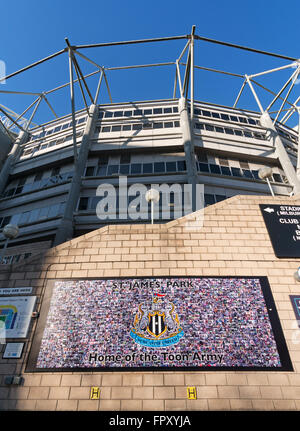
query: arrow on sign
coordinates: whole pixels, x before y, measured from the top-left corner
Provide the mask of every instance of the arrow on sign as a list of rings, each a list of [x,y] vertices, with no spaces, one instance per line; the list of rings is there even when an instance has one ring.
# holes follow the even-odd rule
[[[274,209],[272,208],[268,208],[270,207],[266,208],[263,210],[269,213],[273,213],[274,211]]]

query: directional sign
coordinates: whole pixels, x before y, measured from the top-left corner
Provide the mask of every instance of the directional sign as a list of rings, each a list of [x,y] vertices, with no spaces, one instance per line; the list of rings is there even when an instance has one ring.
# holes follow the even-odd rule
[[[278,205],[259,205],[266,225],[274,251],[275,255],[280,258],[296,258],[300,257],[300,206]]]

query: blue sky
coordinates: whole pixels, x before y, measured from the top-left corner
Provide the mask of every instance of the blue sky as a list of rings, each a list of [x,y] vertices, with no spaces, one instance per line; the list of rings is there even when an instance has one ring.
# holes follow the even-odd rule
[[[15,0],[1,5],[1,42],[0,60],[4,61],[8,74],[64,48],[66,36],[73,45],[182,35],[190,33],[192,25],[196,25],[196,34],[207,37],[299,58],[299,28],[300,0],[288,0],[284,2],[276,0],[211,1],[193,0],[187,2],[164,0],[147,2],[132,0],[83,1],[75,0],[27,1]],[[107,76],[114,102],[168,98],[172,98],[175,70],[174,65],[161,68],[108,72]],[[195,47],[195,64],[242,74],[250,74],[285,65],[290,61],[278,59],[198,41]],[[180,54],[186,41],[175,41],[121,47],[84,49],[83,53],[98,63],[108,67],[174,61]],[[10,90],[39,92],[53,88],[69,80],[67,54],[63,55],[9,80],[4,85],[0,85],[0,90]],[[195,77],[195,97],[199,100],[232,106],[243,80],[196,70]],[[31,96],[16,96],[0,94],[0,103],[20,113],[35,99]],[[54,95],[49,95],[49,100],[59,116],[70,113],[69,88]],[[262,77],[259,82],[276,92],[280,89],[293,70],[293,69]],[[50,121],[54,116],[43,101],[36,116],[36,122]],[[247,89],[240,102],[239,107],[258,110],[252,95]],[[85,73],[93,72],[96,68],[80,58],[79,63]],[[257,92],[266,106],[272,97],[258,88]],[[110,101],[103,85],[99,101],[104,104]],[[82,96],[76,90],[76,109],[83,108]],[[290,97],[293,102],[300,94],[300,85],[296,85]],[[91,78],[88,82],[93,93],[97,84],[97,78]],[[297,122],[296,115],[289,125],[293,126]]]

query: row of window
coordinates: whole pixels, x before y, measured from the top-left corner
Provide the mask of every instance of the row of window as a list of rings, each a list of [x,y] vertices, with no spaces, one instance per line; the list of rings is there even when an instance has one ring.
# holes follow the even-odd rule
[[[208,173],[222,175],[231,176],[255,180],[260,180],[258,174],[258,170],[242,169],[236,167],[222,166],[215,164],[211,164],[200,162],[196,165],[198,165],[198,171],[204,173]],[[273,182],[286,183],[286,178],[282,176],[278,173],[273,173]]]
[[[243,136],[243,137],[259,139],[266,139],[266,135],[260,132],[254,131],[254,132],[238,129],[234,129],[227,127],[223,127],[210,124],[206,124],[198,122],[194,122],[194,128],[197,130],[203,130],[215,132],[220,133],[224,133],[230,135]]]
[[[97,205],[103,197],[94,196],[96,197],[80,197],[78,205],[78,211],[96,210]],[[212,194],[208,194],[204,193],[204,202],[206,206],[222,201],[226,199],[226,195]],[[171,212],[174,207],[174,193],[169,193],[166,197],[167,202]],[[127,203],[130,207],[130,203],[137,197],[135,196],[127,196]],[[161,196],[161,191],[160,196],[159,205],[161,209],[164,201]],[[119,197],[120,196],[116,195],[116,208],[119,208]],[[184,202],[184,196],[182,196],[182,202]],[[150,186],[147,187],[150,188]]]
[[[100,111],[99,114],[99,118],[113,118],[126,117],[141,116],[156,115],[165,114],[178,113],[178,107],[165,107],[167,108],[139,109],[120,111]]]
[[[276,127],[276,129],[279,135],[283,136],[285,138],[294,142],[298,144],[298,138],[294,136],[289,134],[278,127]]]
[[[226,121],[230,121],[244,124],[259,125],[259,121],[251,118],[234,115],[205,110],[203,109],[199,109],[195,108],[194,110],[194,114],[197,115],[212,118],[218,119]],[[190,112],[190,107],[189,110]]]
[[[42,138],[51,134],[56,133],[60,131],[65,130],[72,127],[73,122],[71,121],[70,121],[67,123],[61,124],[57,126],[50,129],[44,130],[40,132],[40,133],[36,135],[32,135],[31,140],[35,140],[41,138]],[[85,122],[87,118],[88,117],[82,117],[76,120],[75,121],[75,125],[79,125]]]
[[[182,172],[186,171],[186,164],[184,160],[181,161],[167,162],[141,163],[123,164],[92,166],[94,167],[87,167],[85,172],[85,176],[101,176],[124,175],[153,174],[154,173],[171,173]]]
[[[56,217],[62,215],[64,211],[65,206],[65,202],[59,203],[27,211],[17,214],[11,215],[13,216],[0,217],[0,228],[3,228],[7,224],[21,225],[33,223],[39,221],[43,221],[47,219]]]
[[[22,155],[23,156],[31,155],[38,151],[44,150],[44,149],[48,148],[74,140],[73,139],[73,133],[69,135],[65,136],[52,141],[48,141],[46,142],[42,141],[37,145],[27,148],[24,149]],[[84,131],[83,130],[76,132],[76,138],[80,137],[83,135]]]
[[[26,177],[22,178],[17,186],[8,188],[3,194],[2,197],[11,197],[23,193],[27,193],[27,192],[39,190],[50,186],[59,184],[72,178],[73,176],[73,172],[69,172],[61,174],[55,175],[48,178],[37,180],[34,179],[34,182],[28,184],[24,184]]]
[[[7,256],[4,256],[1,261],[0,264],[13,264],[17,263],[22,259],[26,259],[32,255],[32,253],[25,253],[21,254]]]
[[[95,133],[104,132],[111,132],[128,131],[155,129],[170,128],[175,127],[179,127],[180,125],[179,121],[170,121],[166,122],[152,122],[142,123],[128,124],[120,125],[104,126],[100,127],[100,126],[96,127],[95,132]]]

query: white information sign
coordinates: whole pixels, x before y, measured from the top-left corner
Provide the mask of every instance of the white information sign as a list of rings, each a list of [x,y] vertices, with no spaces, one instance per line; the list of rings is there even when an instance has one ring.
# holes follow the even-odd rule
[[[0,295],[5,295],[26,294],[31,294],[32,292],[32,287],[20,287],[18,288],[4,288],[0,289]]]
[[[36,300],[36,296],[14,296],[12,297],[0,297],[0,322],[4,322],[5,326],[5,338],[26,338],[28,330],[32,313],[35,305]]]
[[[21,358],[23,350],[24,344],[25,343],[7,343],[6,346],[5,350],[3,354],[3,359],[10,359],[17,358]]]

